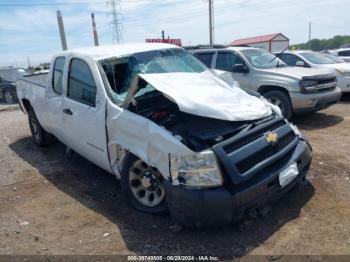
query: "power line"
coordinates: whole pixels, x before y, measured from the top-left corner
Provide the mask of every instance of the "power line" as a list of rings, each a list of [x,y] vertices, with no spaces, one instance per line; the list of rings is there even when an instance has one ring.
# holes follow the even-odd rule
[[[91,2],[83,2],[65,3],[60,3],[56,2],[48,3],[42,3],[24,4],[0,4],[0,7],[26,7],[45,6],[63,6],[82,5],[91,5],[89,4],[96,5],[102,4],[104,5],[107,3],[105,2],[98,2],[95,1]],[[152,0],[124,0],[123,2],[137,3],[138,2],[152,2]]]
[[[98,2],[76,2],[74,3],[46,3],[28,4],[0,4],[1,7],[27,7],[44,6],[58,6],[81,5],[98,4],[104,4],[106,3]]]

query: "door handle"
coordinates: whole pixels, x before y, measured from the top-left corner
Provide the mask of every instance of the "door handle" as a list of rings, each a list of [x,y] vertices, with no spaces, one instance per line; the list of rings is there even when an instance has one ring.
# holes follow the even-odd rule
[[[68,115],[73,115],[73,112],[68,108],[64,109],[63,108],[63,113],[67,114]]]

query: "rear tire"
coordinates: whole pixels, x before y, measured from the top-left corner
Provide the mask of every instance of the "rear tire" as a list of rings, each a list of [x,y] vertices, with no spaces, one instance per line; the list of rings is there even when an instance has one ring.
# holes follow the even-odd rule
[[[281,91],[275,90],[271,91],[270,91],[262,95],[269,101],[269,102],[277,106],[281,109],[282,114],[286,119],[290,119],[292,117],[293,113],[292,106],[289,98],[288,95]]]
[[[121,182],[122,188],[128,200],[134,208],[142,212],[155,214],[158,213],[165,213],[168,209],[165,199],[165,194],[162,182],[163,178],[157,169],[147,165],[144,161],[129,153],[125,158],[121,173]]]
[[[5,89],[3,92],[3,97],[4,97],[7,104],[13,104],[17,101],[16,97],[12,91],[8,89]]]
[[[33,139],[34,139],[35,144],[41,147],[43,147],[49,145],[54,141],[54,137],[50,134],[45,131],[40,124],[36,116],[35,112],[31,109],[28,114],[28,116],[29,124]]]

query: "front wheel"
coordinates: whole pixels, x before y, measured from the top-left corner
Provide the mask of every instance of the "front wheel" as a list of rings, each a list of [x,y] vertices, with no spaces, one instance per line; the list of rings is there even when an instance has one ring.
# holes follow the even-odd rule
[[[121,175],[121,180],[122,188],[132,206],[139,211],[149,213],[162,213],[167,211],[167,205],[165,199],[165,194],[163,184],[163,179],[158,169],[150,166],[142,160],[131,154],[127,155],[122,168]]]
[[[293,113],[292,106],[289,98],[288,95],[281,91],[275,90],[271,91],[270,91],[262,95],[271,103],[279,107],[281,111],[283,116],[287,119],[289,119],[292,117]]]

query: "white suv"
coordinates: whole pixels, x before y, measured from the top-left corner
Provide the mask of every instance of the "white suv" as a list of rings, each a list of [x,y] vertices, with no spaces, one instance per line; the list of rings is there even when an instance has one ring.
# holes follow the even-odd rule
[[[340,48],[342,49],[332,50],[331,52],[336,55],[342,59],[346,62],[350,62],[350,48]]]
[[[290,66],[296,66],[310,68],[321,69],[326,68],[334,70],[337,75],[338,86],[343,93],[350,92],[350,64],[339,61],[338,62],[322,54],[315,52],[307,50],[296,50],[294,51],[287,51],[278,56],[284,61],[284,62]]]

